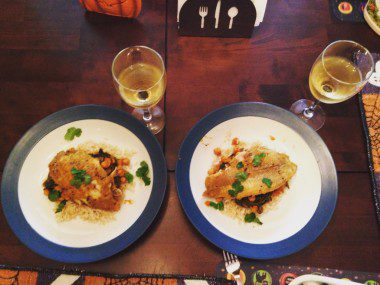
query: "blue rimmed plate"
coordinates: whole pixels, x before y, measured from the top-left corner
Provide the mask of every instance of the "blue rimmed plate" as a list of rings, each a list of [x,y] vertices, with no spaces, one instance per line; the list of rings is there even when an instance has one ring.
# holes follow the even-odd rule
[[[20,140],[11,152],[4,170],[1,187],[3,211],[11,228],[22,242],[32,250],[46,257],[63,262],[89,262],[99,260],[113,255],[129,246],[145,232],[153,221],[160,208],[165,194],[167,178],[165,159],[160,145],[157,140],[146,127],[130,115],[120,110],[98,105],[84,105],[70,108],[57,112],[43,119],[30,129]],[[143,160],[149,164],[152,182],[150,186],[146,186],[136,177],[134,187],[126,192],[126,199],[132,200],[133,204],[124,204],[113,220],[105,224],[90,223],[79,219],[65,222],[58,222],[55,217],[54,212],[55,205],[43,195],[42,184],[48,173],[48,164],[58,152],[87,142],[114,146],[123,151],[133,153],[131,161],[131,172],[135,171]],[[82,128],[82,135],[71,142],[64,141],[65,132],[71,127]]]
[[[338,188],[336,171],[334,163],[328,149],[316,132],[291,113],[273,105],[262,103],[237,103],[217,110],[204,117],[190,132],[182,144],[176,169],[176,177],[178,194],[184,210],[190,220],[202,235],[218,247],[246,258],[265,259],[276,258],[288,255],[300,250],[315,240],[322,232],[327,225],[336,206]],[[271,208],[260,216],[263,225],[240,222],[204,204],[206,200],[202,195],[205,188],[204,184],[207,173],[215,157],[213,151],[216,147],[229,148],[234,137],[249,143],[260,143],[271,149],[288,154],[290,158],[298,167],[297,172],[290,182],[289,188]]]

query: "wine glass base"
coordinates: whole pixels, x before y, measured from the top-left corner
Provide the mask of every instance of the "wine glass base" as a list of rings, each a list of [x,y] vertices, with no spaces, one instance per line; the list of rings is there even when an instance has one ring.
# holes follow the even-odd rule
[[[307,124],[317,131],[318,130],[324,125],[326,117],[325,113],[321,106],[317,105],[314,110],[314,111],[311,116],[308,116],[306,112],[305,114],[305,109],[306,109],[312,106],[314,102],[310,100],[305,99],[301,99],[293,103],[290,109],[291,112],[295,114]]]
[[[147,121],[144,117],[144,110],[142,109],[138,109],[138,108],[133,110],[132,115],[140,121],[147,126],[147,127],[153,134],[157,134],[158,133],[164,128],[165,124],[165,115],[163,111],[160,107],[156,106],[149,108],[151,115],[151,119]]]

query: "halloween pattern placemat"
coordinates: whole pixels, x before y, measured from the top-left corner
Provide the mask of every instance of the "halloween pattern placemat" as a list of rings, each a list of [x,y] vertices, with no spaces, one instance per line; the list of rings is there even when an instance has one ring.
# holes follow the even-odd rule
[[[355,22],[364,22],[363,10],[367,2],[367,0],[330,0],[330,7],[335,17],[342,21]]]
[[[241,262],[241,269],[240,273],[244,285],[287,285],[296,277],[307,274],[313,274],[342,279],[348,279],[352,281],[369,285],[379,285],[380,279],[380,273],[374,273],[351,271],[336,269],[309,267],[296,266],[274,265],[270,265],[262,263],[249,261],[245,262]],[[223,261],[217,266],[216,275],[221,278],[234,279],[231,275],[226,272]]]
[[[74,271],[36,268],[16,267],[11,267],[3,265],[0,265],[0,285],[37,285],[41,284],[46,285],[55,285],[59,284],[72,285],[121,285],[125,284],[132,285],[189,285],[197,284],[204,285],[234,284],[234,281],[229,281],[224,278],[201,276],[172,275],[156,274],[127,274],[119,275],[99,273],[95,273],[80,271]]]
[[[364,131],[367,143],[367,147],[369,166],[372,182],[372,188],[374,200],[378,221],[380,224],[380,54],[372,54],[375,62],[375,70],[368,83],[363,89],[359,97],[359,102],[363,124]]]

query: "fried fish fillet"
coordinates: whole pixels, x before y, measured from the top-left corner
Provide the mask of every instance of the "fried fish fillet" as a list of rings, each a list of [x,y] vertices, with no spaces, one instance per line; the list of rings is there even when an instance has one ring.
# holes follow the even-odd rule
[[[71,149],[71,150],[59,152],[51,162],[49,165],[49,175],[60,188],[62,197],[67,200],[70,200],[78,204],[84,204],[93,208],[109,211],[116,211],[120,209],[123,200],[122,193],[119,189],[114,189],[113,184],[114,172],[107,176],[107,172],[101,166],[98,159],[94,158],[89,154],[81,150],[77,150]],[[79,170],[85,170],[87,174],[91,176],[91,183],[87,185],[83,184],[78,189],[71,185],[70,181],[73,179],[72,168],[75,168]]]
[[[248,178],[241,183],[244,188],[242,192],[238,193],[236,199],[241,199],[245,197],[268,193],[286,185],[289,180],[293,177],[297,169],[297,165],[290,161],[289,157],[285,154],[276,152],[260,146],[254,146],[231,157],[224,170],[220,170],[215,173],[208,176],[205,181],[206,190],[203,194],[203,196],[211,198],[231,198],[228,190],[232,189],[232,185],[236,179],[236,174],[243,171],[248,174]],[[255,155],[259,155],[265,152],[265,157],[261,159],[261,163],[258,167],[254,166],[252,162]],[[263,183],[263,178],[270,179],[272,183],[270,187]],[[244,167],[240,169],[236,167],[239,162],[243,162]]]

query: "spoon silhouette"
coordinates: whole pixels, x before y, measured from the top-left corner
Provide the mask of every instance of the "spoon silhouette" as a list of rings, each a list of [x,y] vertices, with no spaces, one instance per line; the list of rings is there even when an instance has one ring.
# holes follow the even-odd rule
[[[233,18],[238,14],[238,9],[235,7],[231,7],[228,11],[228,16],[230,17],[229,28],[230,29],[232,29],[233,22]]]

